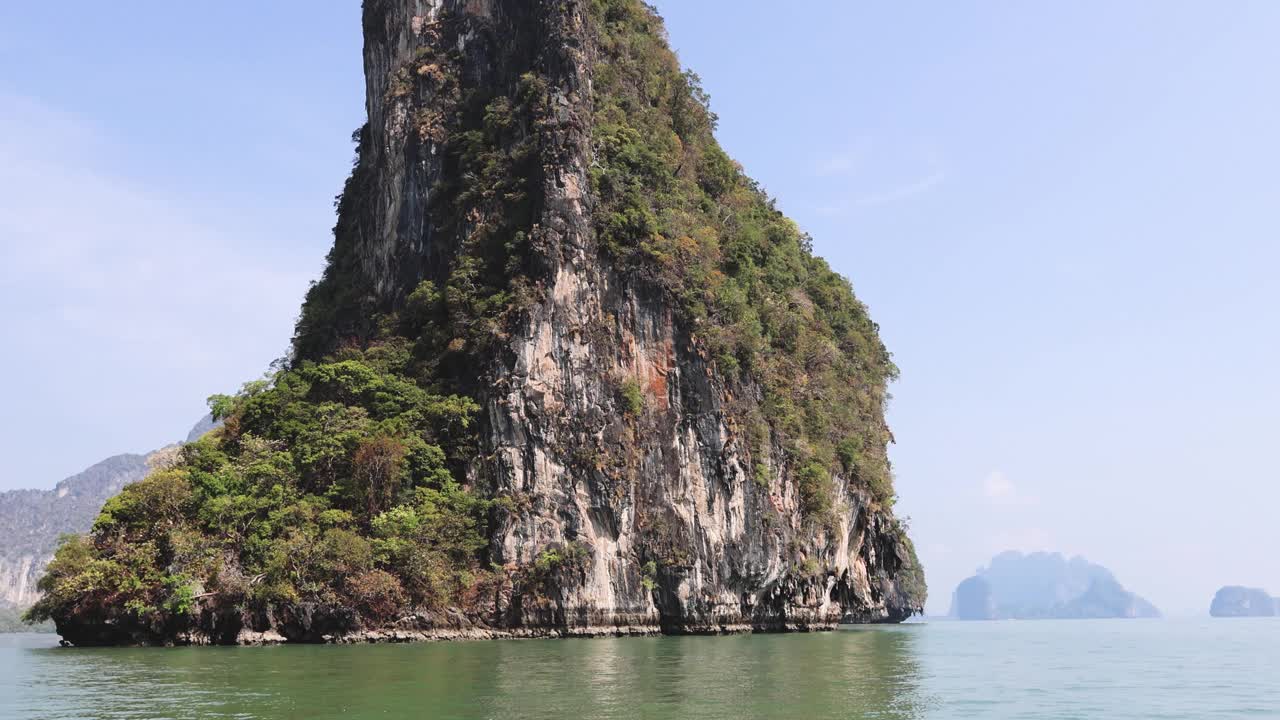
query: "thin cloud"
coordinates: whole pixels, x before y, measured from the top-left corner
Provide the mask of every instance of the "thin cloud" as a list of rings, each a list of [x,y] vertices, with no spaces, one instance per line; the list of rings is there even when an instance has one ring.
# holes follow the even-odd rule
[[[829,178],[835,199],[816,209],[819,213],[830,216],[906,202],[930,192],[947,181],[947,170],[941,154],[928,139],[915,139],[901,142],[892,138],[863,138],[847,144],[824,157],[816,164],[814,172],[818,177]]]
[[[989,504],[1000,506],[1029,506],[1037,503],[1036,498],[1025,494],[1001,470],[991,471],[982,481],[981,486],[982,495]]]
[[[825,177],[850,174],[860,165],[864,162],[867,151],[867,142],[859,142],[828,155],[818,162],[815,171],[817,175]]]
[[[1019,551],[1024,553],[1056,550],[1057,547],[1053,536],[1049,531],[1041,527],[1032,526],[1010,529],[998,532],[988,537],[986,541],[987,551],[991,555],[1011,550]]]
[[[20,459],[12,479],[0,480],[0,485],[45,486],[109,454],[150,449],[181,436],[203,409],[203,398],[257,376],[285,349],[301,298],[320,261],[303,264],[267,250],[282,242],[221,208],[177,198],[171,190],[120,175],[110,159],[129,152],[76,116],[46,107],[34,99],[0,95],[0,215],[0,303],[9,338],[20,338],[0,361],[0,372],[28,379],[9,393],[18,410],[0,419],[1,451]],[[77,436],[74,449],[64,454],[49,453],[47,437]],[[54,433],[26,419],[37,412],[58,428]]]
[[[927,193],[944,183],[948,177],[943,170],[938,169],[923,177],[911,182],[879,191],[853,194],[845,201],[838,204],[827,205],[818,209],[819,213],[829,216],[844,215],[853,210],[875,208],[904,202]]]
[[[946,178],[946,174],[942,170],[937,170],[927,176],[908,184],[881,192],[863,195],[854,199],[854,204],[860,207],[875,207],[900,202],[925,193],[942,184]]]
[[[262,323],[262,314],[292,316],[311,274],[297,268],[273,266],[242,229],[232,227],[217,209],[185,207],[161,189],[146,186],[113,174],[96,156],[110,142],[68,115],[23,98],[0,97],[0,103],[12,110],[0,122],[0,190],[0,296],[8,306],[48,313],[49,330],[56,333],[59,323],[108,338],[151,337],[151,344],[196,363],[219,351],[219,334],[253,333]]]
[[[989,474],[983,481],[983,492],[987,499],[991,501],[1002,501],[1010,498],[1014,496],[1016,491],[1013,483],[1009,480],[1005,474],[999,471],[996,471]]]

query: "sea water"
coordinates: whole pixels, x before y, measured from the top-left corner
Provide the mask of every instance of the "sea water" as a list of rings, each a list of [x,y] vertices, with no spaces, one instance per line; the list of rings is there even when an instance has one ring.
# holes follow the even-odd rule
[[[1143,620],[999,622],[934,622],[809,634],[561,640],[491,641],[405,645],[142,649],[61,649],[53,636],[0,636],[0,717],[60,720],[75,718],[272,718],[305,720],[383,718],[565,719],[941,718],[1142,719],[1280,718],[1280,618],[1229,620]]]

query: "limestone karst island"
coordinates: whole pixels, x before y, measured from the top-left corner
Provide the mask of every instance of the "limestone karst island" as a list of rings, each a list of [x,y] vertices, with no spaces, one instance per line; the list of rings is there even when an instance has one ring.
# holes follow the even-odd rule
[[[195,440],[107,502],[87,535],[67,539],[49,565],[32,618],[52,621],[64,640],[75,645],[237,644],[830,629],[840,623],[893,623],[922,612],[926,593],[922,569],[894,506],[883,406],[897,370],[851,285],[811,252],[810,241],[715,142],[716,121],[696,75],[682,70],[653,11],[638,0],[464,1],[366,0],[363,15],[368,122],[356,132],[358,159],[342,193],[327,269],[307,294],[283,370],[210,403],[220,426]]]
[[[772,2],[761,0],[223,0],[212,3],[0,2],[0,458],[0,719],[475,720],[1244,720],[1280,717],[1280,531],[1273,432],[1280,424],[1279,94],[1280,3]]]

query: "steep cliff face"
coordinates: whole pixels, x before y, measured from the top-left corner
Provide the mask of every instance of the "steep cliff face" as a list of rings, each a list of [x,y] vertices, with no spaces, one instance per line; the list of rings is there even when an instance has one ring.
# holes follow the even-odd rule
[[[757,383],[725,381],[672,300],[641,274],[623,272],[602,253],[595,230],[601,199],[592,193],[593,127],[601,100],[592,94],[595,65],[614,61],[598,44],[608,11],[583,2],[535,3],[474,0],[467,2],[372,2],[365,7],[369,118],[361,145],[359,231],[334,253],[357,261],[369,308],[392,306],[423,278],[445,282],[478,225],[527,225],[530,239],[521,264],[537,300],[509,324],[480,374],[485,418],[484,459],[469,468],[473,480],[522,501],[493,530],[493,560],[504,565],[528,566],[546,548],[580,543],[591,555],[580,575],[561,577],[552,604],[519,608],[512,621],[534,626],[658,626],[671,630],[901,620],[920,608],[923,598],[898,580],[919,574],[914,555],[892,516],[863,489],[841,482],[832,503],[842,509],[826,527],[806,521],[794,468],[779,462],[758,485],[733,405],[761,401]],[[490,218],[496,207],[482,198],[460,223],[432,218],[433,197],[450,178],[449,119],[458,117],[452,86],[506,89],[517,99],[533,75],[545,95],[528,108],[536,150],[534,169],[522,168],[528,218]],[[617,398],[623,382],[642,389],[645,403],[631,419]],[[661,576],[646,578],[644,567],[652,562]],[[786,457],[781,441],[768,455]]]
[[[365,0],[364,20],[368,123],[356,134],[359,158],[339,202],[335,241],[324,276],[308,293],[295,338],[293,365],[271,382],[214,404],[227,426],[186,450],[185,461],[109,506],[88,544],[69,548],[42,611],[77,643],[321,641],[830,628],[841,622],[897,622],[922,611],[926,586],[911,543],[894,514],[884,418],[885,387],[896,371],[850,285],[811,253],[808,240],[717,146],[705,94],[668,49],[660,20],[637,0]],[[73,579],[100,560],[132,567],[147,588],[78,593]]]

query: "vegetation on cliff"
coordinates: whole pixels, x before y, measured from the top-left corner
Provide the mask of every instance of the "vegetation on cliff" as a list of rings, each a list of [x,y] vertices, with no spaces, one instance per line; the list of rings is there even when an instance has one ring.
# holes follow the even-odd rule
[[[350,349],[320,363],[303,362],[265,382],[250,383],[237,397],[214,397],[210,403],[225,425],[182,449],[180,461],[129,487],[107,503],[88,538],[72,536],[62,545],[40,586],[45,595],[30,613],[32,618],[95,617],[119,607],[144,621],[191,614],[196,598],[215,597],[220,604],[317,602],[355,607],[366,620],[383,620],[407,605],[437,607],[456,603],[484,577],[479,555],[486,542],[485,525],[490,503],[461,487],[448,467],[472,451],[475,404],[464,397],[434,394],[408,378],[412,355],[403,343],[388,342],[363,351]]]
[[[390,93],[429,92],[432,110],[414,118],[414,131],[442,148],[447,181],[432,189],[430,228],[444,250],[393,299],[377,302],[357,257],[362,218],[376,207],[365,161],[358,163],[339,200],[335,245],[324,275],[307,296],[288,367],[232,396],[214,397],[210,406],[226,424],[183,449],[180,459],[108,502],[90,534],[63,543],[40,586],[45,595],[30,617],[104,619],[123,612],[151,626],[181,624],[209,600],[223,607],[316,603],[354,608],[367,623],[384,622],[405,609],[468,606],[495,584],[515,582],[534,595],[547,579],[582,555],[575,545],[548,549],[526,568],[492,568],[488,556],[489,522],[519,499],[498,497],[469,468],[482,450],[480,411],[488,357],[539,297],[534,198],[549,156],[542,124],[555,113],[552,89],[535,71],[517,72],[505,86],[466,88],[456,73],[460,57],[444,43],[428,43],[397,76]],[[745,442],[759,493],[782,479],[796,483],[806,518],[822,525],[837,511],[837,481],[887,509],[894,499],[886,448],[890,435],[883,418],[887,384],[897,373],[866,310],[845,279],[812,254],[811,242],[715,142],[715,116],[695,75],[682,71],[655,13],[639,0],[592,0],[589,25],[594,43],[592,217],[601,260],[625,281],[662,294],[736,399],[726,408]],[[622,382],[616,411],[634,418],[646,408],[645,388]],[[925,590],[918,563],[911,557],[902,586],[922,603]],[[512,66],[534,67],[528,48],[514,47]],[[361,157],[375,152],[366,130],[356,134]],[[653,592],[659,570],[648,563],[641,583]],[[455,19],[445,15],[426,32],[440,33]],[[900,526],[901,545],[914,553]]]
[[[743,402],[736,409],[762,475],[782,465],[797,469],[806,509],[818,515],[829,511],[832,474],[869,490],[881,504],[892,504],[893,492],[885,449],[889,436],[883,418],[887,383],[898,374],[864,305],[855,298],[849,282],[812,253],[811,241],[720,147],[713,135],[717,120],[696,74],[684,71],[666,44],[661,20],[640,0],[595,0],[592,5],[601,56],[596,66],[593,189],[601,201],[595,217],[599,242],[615,266],[668,292],[726,380],[761,388],[763,403]],[[769,457],[776,439],[786,457]]]

